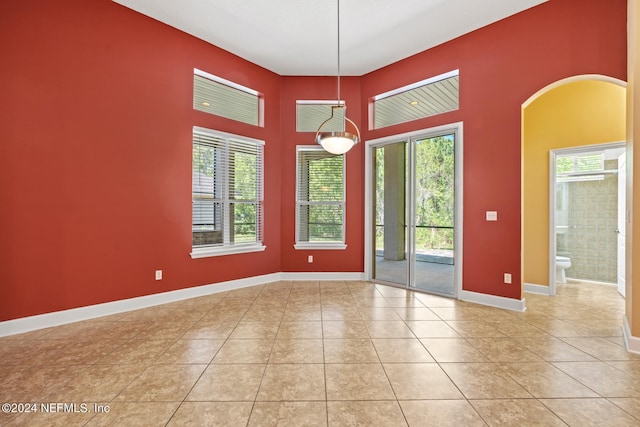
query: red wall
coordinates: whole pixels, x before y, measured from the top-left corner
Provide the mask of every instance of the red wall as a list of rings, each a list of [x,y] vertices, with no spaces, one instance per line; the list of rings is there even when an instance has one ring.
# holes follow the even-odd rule
[[[282,77],[108,0],[0,1],[0,233],[0,321],[93,304],[280,271],[363,271],[364,143],[359,144],[347,156],[347,249],[343,251],[294,251],[295,144],[313,144],[313,135],[295,133],[295,99],[334,99],[336,78]],[[347,101],[349,117],[359,124],[365,140],[464,120],[464,289],[520,299],[520,105],[533,93],[551,82],[576,74],[596,73],[626,79],[626,0],[552,0],[540,6],[365,76],[343,79],[343,98]],[[193,260],[188,256],[191,249],[191,130],[194,125],[265,139],[265,252]],[[443,115],[375,131],[367,131],[367,100],[377,94],[456,68],[460,70],[460,110]],[[265,128],[254,127],[192,110],[192,69],[198,68],[263,92],[266,104]],[[498,223],[485,223],[485,210],[498,210]],[[502,285],[502,272],[512,272],[515,285]],[[155,269],[164,269],[164,281],[154,281]],[[314,254],[315,263],[307,264],[308,254]]]
[[[346,154],[346,205],[345,236],[347,248],[343,250],[295,250],[295,213],[296,145],[314,145],[315,133],[296,133],[296,100],[334,100],[337,95],[337,77],[284,77],[282,88],[282,139],[283,153],[282,182],[282,241],[282,263],[283,271],[292,272],[364,272],[364,232],[363,228],[364,208],[364,143],[359,143]],[[346,103],[348,117],[361,127],[362,120],[360,108],[361,93],[360,88],[360,77],[342,77],[341,82],[341,97]],[[308,255],[313,255],[314,259],[313,265],[308,263]]]
[[[521,104],[538,90],[553,82],[569,76],[584,74],[602,74],[626,80],[626,0],[552,0],[543,4],[417,55],[364,76],[362,80],[362,97],[367,100],[380,93],[456,69],[460,69],[460,109],[456,111],[430,118],[365,133],[367,140],[460,121],[464,121],[464,195],[463,290],[521,299],[521,150]],[[498,222],[485,222],[485,213],[488,209],[498,211]],[[503,285],[503,275],[507,272],[512,274],[512,285]],[[368,106],[363,102],[362,113]]]
[[[0,3],[0,80],[2,99],[0,110],[0,254],[0,321],[70,308],[280,271],[280,106],[279,102],[280,76],[108,0],[23,0]],[[265,216],[268,222],[265,231],[266,252],[191,260],[191,130],[196,125],[266,140],[265,161],[270,166],[265,173]],[[266,98],[265,128],[258,128],[192,110],[193,67],[259,90]],[[164,269],[164,280],[154,281],[155,269]]]

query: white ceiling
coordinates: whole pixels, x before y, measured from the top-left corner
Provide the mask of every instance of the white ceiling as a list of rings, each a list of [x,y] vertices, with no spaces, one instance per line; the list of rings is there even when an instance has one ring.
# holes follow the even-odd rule
[[[113,0],[118,3],[165,23],[217,46],[281,75],[337,75],[337,0]],[[359,76],[367,73],[547,1],[542,0],[340,0],[340,16],[341,74]]]

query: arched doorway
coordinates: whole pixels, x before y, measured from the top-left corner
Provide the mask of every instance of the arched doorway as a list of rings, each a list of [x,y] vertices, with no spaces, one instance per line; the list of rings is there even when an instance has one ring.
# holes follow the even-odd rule
[[[626,137],[626,83],[620,80],[600,75],[582,75],[564,79],[547,86],[534,94],[522,105],[522,273],[525,291],[547,294],[553,294],[553,284],[554,274],[549,273],[555,268],[555,253],[549,249],[556,229],[550,230],[550,181],[549,154],[552,150],[624,141]]]

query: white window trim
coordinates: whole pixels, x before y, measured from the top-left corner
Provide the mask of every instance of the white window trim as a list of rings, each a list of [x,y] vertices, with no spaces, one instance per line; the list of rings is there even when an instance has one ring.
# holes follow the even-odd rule
[[[223,78],[206,72],[196,68],[194,68],[194,74],[212,81],[217,82],[230,87],[247,93],[255,96],[259,96],[259,92],[255,90],[248,87],[244,86]]]
[[[224,246],[193,246],[189,256],[193,259],[255,252],[261,252],[267,249],[263,242],[257,243],[242,243]],[[257,139],[196,126],[193,126],[192,134],[195,132],[206,133],[228,139],[242,140],[264,146],[265,142]],[[264,153],[262,159],[262,186],[259,193],[259,200],[264,201],[263,192],[264,194]],[[223,231],[226,236],[225,239],[228,239],[229,230],[225,227]],[[226,207],[224,215],[228,215]],[[226,177],[224,183],[226,186]],[[260,226],[264,227],[264,223]]]
[[[347,245],[343,243],[333,242],[329,242],[325,243],[321,242],[299,242],[294,245],[295,250],[311,250],[309,249],[318,250],[345,250],[347,247]]]
[[[342,100],[297,100],[295,105],[344,105],[346,101]]]
[[[238,254],[264,251],[267,247],[262,244],[256,245],[238,245],[223,247],[195,247],[190,254],[192,259],[196,259],[210,257]]]
[[[346,155],[343,159],[343,178],[344,186],[342,206],[343,210],[342,229],[342,242],[299,242],[297,217],[298,201],[299,168],[298,161],[298,153],[300,150],[311,151],[324,151],[323,147],[310,145],[296,145],[296,187],[295,208],[296,212],[295,219],[295,240],[294,249],[299,250],[344,250],[347,248],[346,241],[346,201],[347,197],[346,192]]]

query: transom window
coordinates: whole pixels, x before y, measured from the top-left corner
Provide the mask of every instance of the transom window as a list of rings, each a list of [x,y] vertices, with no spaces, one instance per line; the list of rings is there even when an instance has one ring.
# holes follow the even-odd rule
[[[198,69],[194,69],[194,87],[193,108],[201,111],[257,126],[262,126],[261,96],[257,91],[203,71]]]
[[[330,117],[332,113],[332,106],[340,104],[344,104],[344,101],[320,100],[298,100],[296,103],[296,132],[316,132],[322,123]],[[334,111],[334,117],[323,127],[328,131],[341,131],[344,123],[344,109],[338,109]]]
[[[604,180],[604,152],[599,151],[593,152],[557,156],[556,161],[556,168],[557,182]]]
[[[455,110],[459,109],[459,70],[449,72],[377,95],[373,99],[373,105],[371,117],[374,129],[378,129]]]

